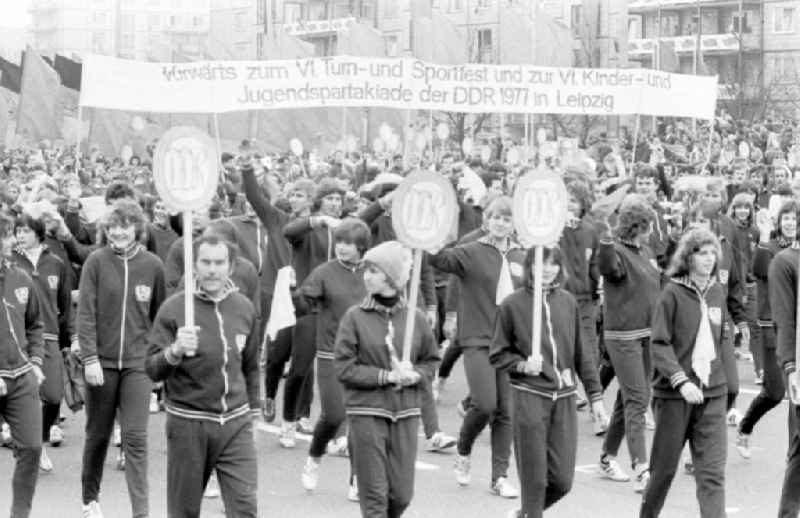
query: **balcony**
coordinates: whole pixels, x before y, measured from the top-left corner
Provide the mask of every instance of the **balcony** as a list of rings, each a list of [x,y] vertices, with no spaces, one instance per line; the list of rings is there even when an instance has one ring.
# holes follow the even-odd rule
[[[657,11],[658,9],[665,10],[697,9],[698,4],[702,7],[711,7],[734,6],[738,7],[739,0],[634,0],[628,3],[628,13],[634,14]],[[744,0],[744,7],[760,4],[759,0]]]
[[[329,20],[299,21],[292,23],[283,24],[284,31],[288,34],[299,37],[313,37],[330,36],[348,27],[357,20],[353,17],[347,17],[343,18],[336,18]]]
[[[701,44],[701,50],[704,54],[715,55],[736,54],[739,50],[739,36],[731,32],[726,34],[706,34],[700,36]],[[628,55],[632,58],[642,57],[652,55],[656,47],[656,38],[647,39],[631,39],[628,43]],[[676,52],[680,55],[692,54],[696,51],[697,41],[697,34],[677,37],[665,37],[660,40],[674,43]],[[753,34],[742,34],[742,50],[758,50],[757,36]]]

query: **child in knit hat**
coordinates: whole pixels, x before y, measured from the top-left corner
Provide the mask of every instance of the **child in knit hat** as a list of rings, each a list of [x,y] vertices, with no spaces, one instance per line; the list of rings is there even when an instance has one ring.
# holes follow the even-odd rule
[[[400,290],[408,282],[411,266],[411,252],[397,241],[386,241],[364,254],[364,284],[368,294],[362,303],[349,309],[341,321],[336,339],[334,362],[337,374],[345,389],[345,403],[351,437],[353,465],[356,472],[362,516],[401,516],[410,503],[413,493],[418,425],[422,394],[420,382],[424,376],[432,380],[439,357],[437,345],[424,314],[419,309],[409,309]],[[409,316],[415,319],[409,366],[402,365],[406,321]]]

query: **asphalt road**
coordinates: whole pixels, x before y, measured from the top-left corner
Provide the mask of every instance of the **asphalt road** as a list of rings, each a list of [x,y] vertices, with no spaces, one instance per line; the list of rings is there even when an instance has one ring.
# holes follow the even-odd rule
[[[305,493],[300,484],[300,474],[306,457],[307,439],[300,438],[295,450],[286,450],[279,446],[276,434],[280,418],[272,425],[260,424],[256,440],[259,460],[259,510],[262,517],[360,517],[358,505],[346,499],[349,464],[347,459],[326,457],[321,465],[319,486],[313,494]],[[516,505],[514,500],[505,500],[489,493],[489,436],[487,430],[479,439],[473,454],[472,486],[463,489],[457,485],[452,474],[453,453],[424,453],[420,439],[414,501],[404,516],[411,518],[451,517],[466,518],[502,518]],[[735,430],[730,427],[727,472],[727,505],[729,518],[776,517],[787,441],[786,420],[788,403],[784,402],[759,423],[753,435],[753,458],[743,460],[734,449]],[[618,483],[600,479],[594,468],[599,456],[601,440],[593,436],[589,415],[583,411],[578,418],[580,424],[577,467],[573,491],[547,514],[554,518],[613,518],[638,515],[640,496],[634,493],[630,483]],[[54,472],[40,475],[32,518],[68,518],[80,516],[80,461],[83,433],[83,413],[78,413],[65,422],[65,444],[59,448],[47,447],[55,467]],[[151,517],[166,517],[166,448],[164,430],[164,413],[150,416],[150,477]],[[131,516],[123,473],[114,468],[116,452],[109,452],[101,497],[101,502],[106,518]],[[662,518],[686,518],[699,516],[694,490],[694,479],[680,470],[676,477]],[[440,423],[443,430],[455,436],[460,422],[454,405],[466,392],[463,369],[458,365],[439,405]],[[10,504],[10,477],[13,461],[10,450],[2,449],[0,453],[0,472],[8,474],[0,480],[0,515]],[[742,390],[737,406],[743,413],[759,388],[754,385],[751,365],[740,362]],[[205,499],[202,517],[224,517],[221,501],[217,499]],[[630,465],[624,444],[619,459],[623,467]],[[605,397],[608,409],[616,389],[613,384]],[[512,460],[511,479],[517,482]]]

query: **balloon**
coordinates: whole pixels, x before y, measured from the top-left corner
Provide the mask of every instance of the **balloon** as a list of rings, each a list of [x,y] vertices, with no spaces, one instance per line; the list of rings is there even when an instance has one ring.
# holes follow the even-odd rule
[[[468,137],[465,137],[462,142],[462,150],[465,155],[470,155],[472,151],[473,146],[473,142],[472,138]]]
[[[383,139],[378,137],[373,140],[373,151],[376,153],[381,153],[383,152],[385,148],[384,141]]]
[[[140,116],[134,116],[131,120],[130,124],[132,129],[137,132],[141,132],[145,127],[145,123],[144,119]]]
[[[303,152],[303,145],[301,141],[297,138],[292,138],[289,144],[291,152],[296,156],[301,156]]]
[[[390,138],[392,134],[393,133],[391,127],[385,122],[380,125],[379,130],[379,134],[380,138],[387,142]]]
[[[484,162],[488,162],[491,156],[491,150],[489,146],[488,145],[484,145],[481,150],[481,158]]]
[[[436,130],[437,137],[442,141],[446,140],[449,136],[450,130],[449,126],[443,122],[437,125]]]

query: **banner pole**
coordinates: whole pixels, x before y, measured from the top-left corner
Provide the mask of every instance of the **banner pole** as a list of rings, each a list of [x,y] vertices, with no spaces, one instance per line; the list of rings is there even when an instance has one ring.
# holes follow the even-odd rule
[[[82,138],[82,116],[83,108],[81,104],[78,104],[77,118],[76,151],[75,150],[76,156],[75,171],[78,171],[80,168],[80,163],[81,155],[80,146]]]
[[[541,333],[542,305],[543,291],[542,281],[543,273],[544,248],[540,244],[534,248],[534,277],[533,306],[532,316],[533,320],[532,325],[532,333],[531,354],[529,359],[532,360],[541,358],[541,345],[540,347]]]
[[[215,139],[217,150],[217,157],[218,161],[221,161],[221,142],[219,122],[218,117],[218,113],[214,111],[213,116],[214,129],[215,135]]]
[[[185,326],[189,328],[194,328],[194,287],[195,289],[193,274],[193,245],[192,212],[185,210],[182,212],[183,224],[183,240],[184,262],[184,291],[185,307],[184,318]],[[192,354],[187,354],[187,356],[195,356]]]
[[[630,170],[629,177],[633,177],[634,172],[634,168],[636,161],[635,155],[637,150],[639,132],[640,130],[640,125],[641,115],[637,113],[635,120],[634,138],[632,148],[632,153],[630,165]]]

